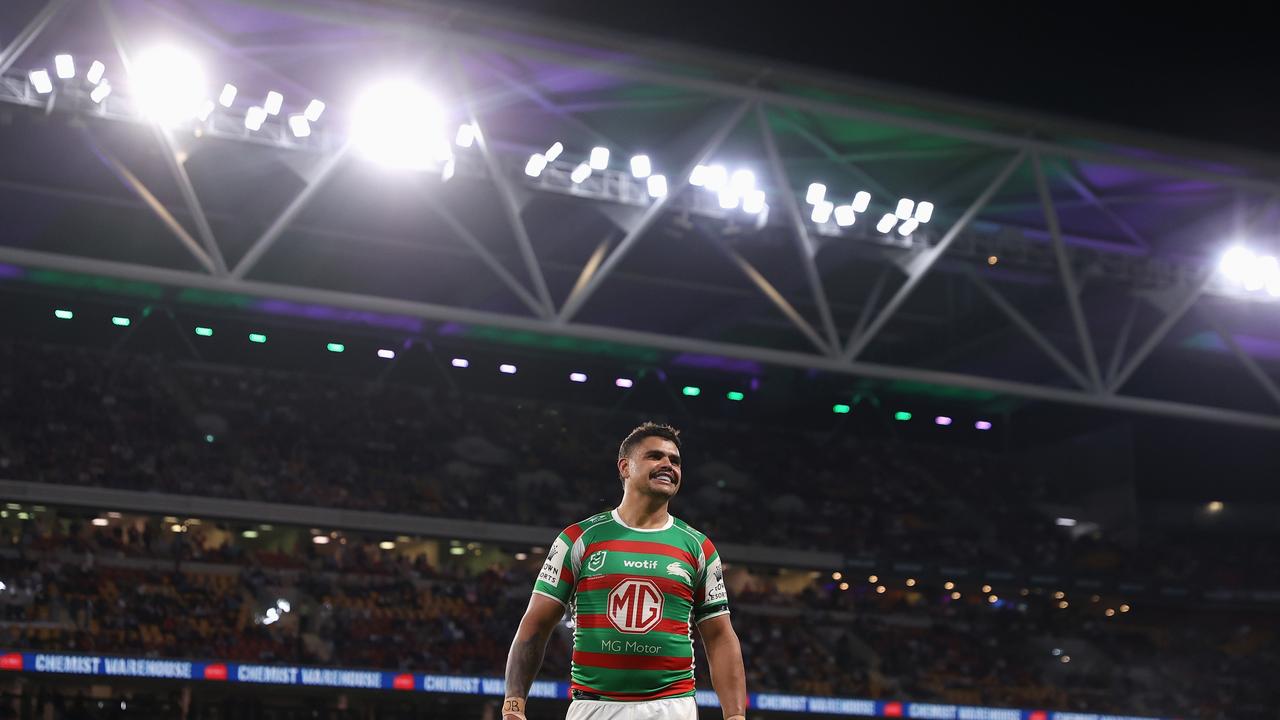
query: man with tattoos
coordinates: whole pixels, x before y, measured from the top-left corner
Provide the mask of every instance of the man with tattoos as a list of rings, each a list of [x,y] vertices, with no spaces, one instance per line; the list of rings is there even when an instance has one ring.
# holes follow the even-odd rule
[[[540,667],[548,639],[567,608],[575,615],[571,679],[572,702],[566,720],[696,720],[691,622],[698,627],[725,720],[745,720],[746,686],[740,644],[731,624],[721,561],[710,539],[668,513],[668,505],[682,484],[679,432],[670,426],[646,423],[634,429],[620,445],[616,466],[625,490],[619,507],[567,527],[550,548],[508,655],[503,720],[525,720],[525,702],[531,684]]]

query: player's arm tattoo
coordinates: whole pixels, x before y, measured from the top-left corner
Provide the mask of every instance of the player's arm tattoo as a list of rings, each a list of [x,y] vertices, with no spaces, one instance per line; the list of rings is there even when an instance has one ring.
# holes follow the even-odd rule
[[[518,633],[511,646],[507,662],[505,675],[506,693],[507,697],[527,697],[530,687],[542,664],[549,633],[536,633],[526,637]]]

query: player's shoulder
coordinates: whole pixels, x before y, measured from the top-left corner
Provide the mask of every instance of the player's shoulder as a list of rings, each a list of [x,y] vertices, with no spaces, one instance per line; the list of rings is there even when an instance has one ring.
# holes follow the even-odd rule
[[[572,524],[565,529],[565,533],[575,542],[578,538],[592,530],[611,523],[613,519],[610,511],[604,511]]]
[[[672,527],[678,529],[691,536],[700,545],[709,539],[706,534],[698,530],[686,522],[677,517],[672,516]]]

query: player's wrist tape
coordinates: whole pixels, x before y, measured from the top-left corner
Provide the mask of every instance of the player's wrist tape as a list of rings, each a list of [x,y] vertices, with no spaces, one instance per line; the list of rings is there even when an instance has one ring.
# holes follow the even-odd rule
[[[503,716],[515,715],[522,718],[525,718],[525,699],[517,697],[508,697],[503,700],[502,713]]]

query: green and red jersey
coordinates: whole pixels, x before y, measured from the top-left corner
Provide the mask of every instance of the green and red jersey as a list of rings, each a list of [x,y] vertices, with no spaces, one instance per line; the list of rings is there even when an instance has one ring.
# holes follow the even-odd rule
[[[612,700],[633,701],[694,695],[692,625],[729,612],[722,563],[710,539],[672,516],[665,527],[647,530],[627,527],[614,509],[565,528],[550,548],[533,591],[574,609],[574,646],[570,687]]]

